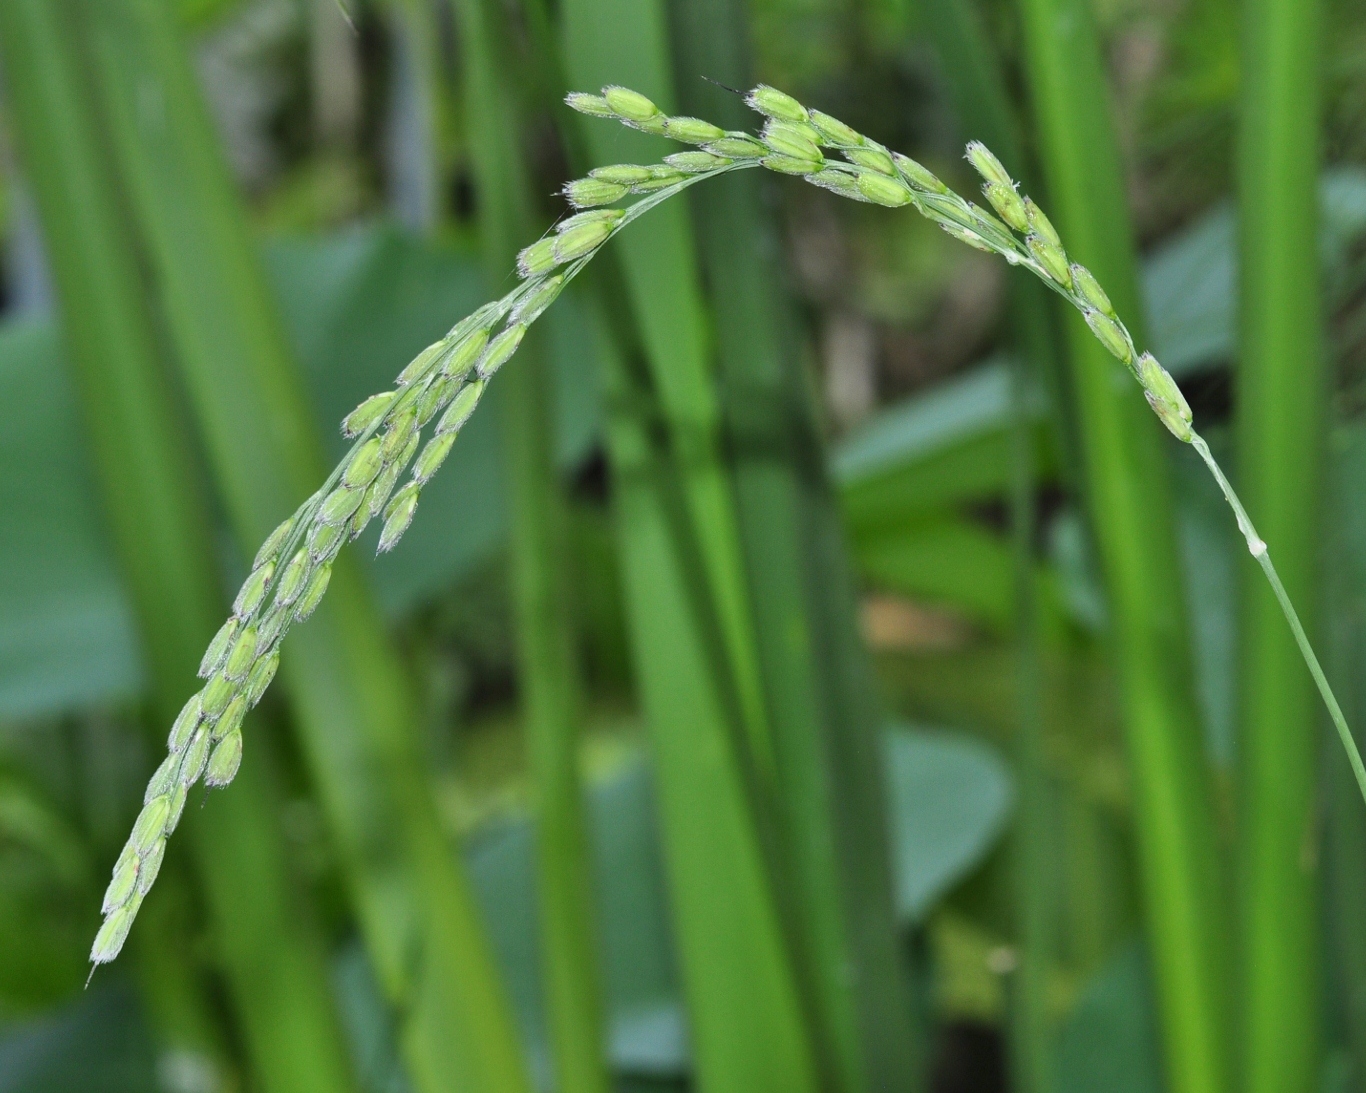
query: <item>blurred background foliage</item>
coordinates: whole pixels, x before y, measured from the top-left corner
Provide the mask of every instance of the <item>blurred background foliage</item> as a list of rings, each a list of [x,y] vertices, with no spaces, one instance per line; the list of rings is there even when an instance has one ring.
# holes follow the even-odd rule
[[[346,450],[335,423],[435,337],[505,285],[511,253],[564,213],[558,185],[596,163],[658,160],[664,142],[583,124],[558,103],[565,90],[617,81],[729,126],[750,124],[730,87],[766,80],[924,162],[963,193],[973,186],[962,142],[983,137],[1041,201],[1187,392],[1213,446],[1246,471],[1253,505],[1305,607],[1351,720],[1366,719],[1366,6],[1350,0],[924,0],[2,0],[0,230],[0,1091],[766,1091],[989,1093],[1319,1093],[1366,1089],[1366,816],[1301,679],[1261,629],[1230,516],[1193,455],[1134,424],[1045,294],[922,221],[776,179],[733,176],[651,215],[553,309],[461,437],[400,550],[376,561],[367,537],[337,599],[301,632],[280,689],[248,726],[259,772],[198,807],[121,959],[81,990],[102,887],[199,648],[167,652],[240,577],[255,544]]]

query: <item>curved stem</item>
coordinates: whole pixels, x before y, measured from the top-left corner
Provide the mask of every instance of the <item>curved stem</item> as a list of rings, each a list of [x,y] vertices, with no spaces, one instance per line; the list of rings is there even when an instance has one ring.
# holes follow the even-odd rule
[[[1233,510],[1250,552],[1261,567],[1275,595],[1303,658],[1314,680],[1345,750],[1364,801],[1366,801],[1366,768],[1354,738],[1296,611],[1271,560],[1266,544],[1257,534],[1240,500],[1212,455],[1204,439],[1195,433],[1191,442],[1218,483],[1228,503]]]

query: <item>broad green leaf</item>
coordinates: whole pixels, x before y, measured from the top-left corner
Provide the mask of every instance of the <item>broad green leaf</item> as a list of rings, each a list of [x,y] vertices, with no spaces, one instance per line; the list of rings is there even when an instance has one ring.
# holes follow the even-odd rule
[[[847,520],[855,537],[905,521],[907,516],[1004,493],[1009,481],[1009,445],[1010,383],[1008,362],[997,358],[966,375],[882,411],[848,437],[832,456],[832,471],[842,493]],[[1034,406],[1035,420],[1042,426],[1043,407]]]
[[[1087,984],[1061,1030],[1057,1056],[1056,1093],[1161,1093],[1165,1091],[1150,969],[1145,947],[1136,940],[1124,946]]]
[[[57,334],[46,320],[0,322],[0,466],[0,509],[10,515],[0,523],[0,716],[24,718],[137,694],[144,682],[132,611],[122,588],[90,478],[81,427]]]
[[[1235,357],[1234,329],[1238,303],[1235,214],[1231,203],[1224,201],[1157,247],[1145,261],[1142,280],[1154,352],[1173,375],[1180,376],[1230,361]],[[1321,180],[1320,252],[1329,283],[1341,275],[1349,246],[1366,231],[1366,171],[1349,167],[1326,171]]]
[[[981,861],[1003,831],[1013,805],[1014,787],[1005,762],[987,745],[966,735],[894,725],[887,730],[885,740],[897,912],[907,927],[922,923],[933,905]]]
[[[902,526],[860,536],[855,542],[855,556],[863,577],[876,588],[951,607],[999,635],[1010,633],[1016,613],[1013,566],[1010,545],[1000,534],[965,518],[950,516],[908,521]],[[1040,605],[1048,629],[1056,634],[1060,621],[1060,592],[1053,572],[1043,568],[1038,574]]]

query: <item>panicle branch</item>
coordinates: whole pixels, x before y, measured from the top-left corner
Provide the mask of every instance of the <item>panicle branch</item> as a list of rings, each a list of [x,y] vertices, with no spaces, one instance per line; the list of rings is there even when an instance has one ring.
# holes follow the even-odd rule
[[[889,207],[911,206],[955,238],[1032,272],[1079,310],[1099,342],[1133,373],[1157,417],[1181,442],[1195,443],[1230,497],[1253,554],[1269,566],[1265,548],[1192,425],[1191,411],[1174,380],[1149,352],[1141,354],[1091,272],[1069,260],[1055,227],[983,144],[969,143],[966,157],[982,177],[988,210],[957,195],[924,166],[774,88],[760,85],[744,98],[765,119],[759,134],[726,130],[698,118],[667,116],[643,94],[612,85],[597,95],[573,93],[565,101],[574,110],[695,146],[647,166],[622,164],[598,168],[564,186],[563,194],[576,212],[517,255],[518,287],[457,323],[447,335],[418,354],[398,375],[393,388],[364,400],[342,423],[342,432],[356,443],[321,488],[267,538],[233,604],[232,613],[206,650],[198,674],[208,682],[186,702],[168,735],[168,754],[147,785],[143,808],[117,861],[103,903],[104,920],[89,957],[95,965],[115,959],[160,868],[168,839],[180,821],[190,789],[201,779],[212,788],[231,783],[242,760],[242,720],[268,688],[278,669],[281,643],[290,626],[311,616],[327,589],[336,553],[376,519],[383,519],[378,552],[393,550],[414,518],[422,489],[439,469],[495,373],[515,354],[527,330],[613,235],[650,209],[694,183],[738,169],[760,167],[807,181],[849,199]],[[625,208],[607,208],[630,196],[640,198]],[[435,423],[424,446],[423,429]],[[1366,775],[1355,761],[1366,794]]]

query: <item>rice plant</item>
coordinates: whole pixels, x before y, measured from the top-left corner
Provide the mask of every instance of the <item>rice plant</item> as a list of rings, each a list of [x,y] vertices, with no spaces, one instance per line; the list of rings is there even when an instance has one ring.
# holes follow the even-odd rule
[[[1175,438],[1194,447],[1220,487],[1250,552],[1263,569],[1346,749],[1364,798],[1366,771],[1348,728],[1267,549],[1204,439],[1194,430],[1191,410],[1176,383],[1151,353],[1140,352],[1095,276],[1069,258],[1052,223],[983,144],[969,143],[966,157],[982,178],[989,210],[958,196],[920,163],[884,147],[828,114],[807,108],[783,92],[761,84],[745,100],[766,119],[760,134],[727,130],[697,118],[665,115],[643,94],[611,85],[599,95],[571,93],[567,105],[580,112],[695,146],[649,166],[622,164],[598,168],[564,186],[565,197],[578,211],[518,254],[519,285],[462,320],[401,370],[393,389],[368,398],[342,422],[343,433],[356,442],[325,483],[267,538],[199,668],[206,686],[189,699],[170,730],[167,756],[148,784],[142,810],[115,868],[103,902],[104,921],[91,950],[92,964],[109,963],[121,950],[196,781],[218,788],[232,782],[242,758],[242,720],[274,680],[281,643],[291,624],[306,620],[325,594],[336,554],[378,517],[384,520],[378,550],[391,551],[413,521],[423,487],[439,469],[496,372],[515,354],[527,330],[614,235],[656,206],[698,182],[754,166],[797,177],[849,199],[891,208],[910,206],[962,242],[1028,270],[1080,311],[1095,337],[1137,380],[1151,409]],[[641,198],[623,208],[610,208],[632,196]],[[424,447],[423,429],[436,420]]]

